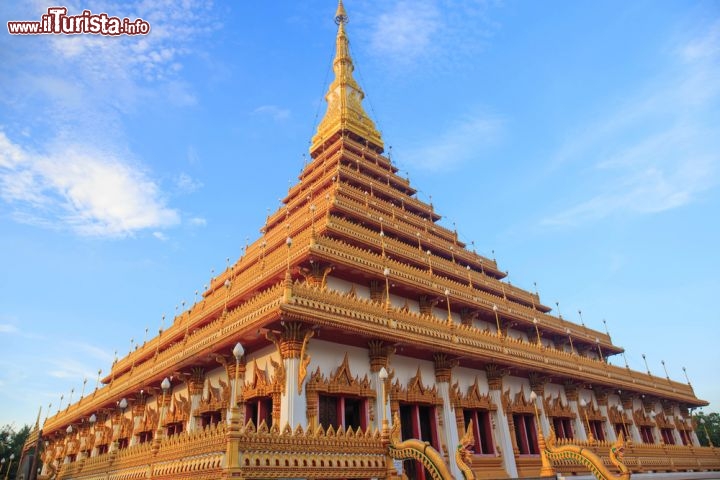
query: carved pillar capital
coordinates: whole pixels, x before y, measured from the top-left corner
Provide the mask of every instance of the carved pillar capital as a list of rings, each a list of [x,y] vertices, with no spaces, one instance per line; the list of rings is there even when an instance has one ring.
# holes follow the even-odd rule
[[[236,364],[233,360],[233,362],[228,362],[225,366],[227,376],[230,380],[234,379],[235,375]],[[245,363],[244,359],[237,365],[238,369],[238,377],[241,382],[243,382],[245,377],[246,367]],[[203,388],[203,384],[200,384],[200,388],[199,393],[202,393]]]
[[[445,353],[436,353],[433,355],[436,381],[439,383],[441,382],[450,383],[452,374],[452,368],[456,367],[459,362],[455,359],[450,359]]]
[[[579,397],[579,390],[580,384],[575,382],[569,381],[564,384],[565,395],[568,401],[572,401],[577,402]]]
[[[460,311],[461,325],[471,326],[474,319],[477,318],[478,314],[477,310],[466,308],[462,308]]]
[[[489,387],[490,390],[502,390],[502,380],[504,376],[508,375],[509,369],[500,367],[500,366],[493,364],[488,364],[485,368],[486,373]]]
[[[303,348],[303,346],[306,341],[306,336],[311,330],[307,329],[303,323],[297,322],[287,322],[282,325],[282,330],[278,336],[273,332],[268,332],[266,337],[275,344],[283,360],[291,358],[300,358]]]
[[[537,372],[531,372],[528,376],[531,389],[538,397],[542,398],[544,397],[545,385],[550,381],[549,377],[544,376]]]
[[[611,390],[604,388],[595,387],[594,390],[595,396],[598,406],[608,406],[608,401],[609,393],[611,393]]]
[[[655,400],[655,399],[648,397],[643,397],[642,400],[643,409],[646,414],[648,414],[652,411],[654,410]]]
[[[191,376],[187,379],[188,391],[190,395],[197,395],[202,394],[204,386],[205,377],[204,373],[204,369],[200,368],[193,368],[192,371]]]
[[[662,405],[663,411],[666,416],[672,416],[674,415],[674,411],[678,404],[674,402],[664,401],[663,400]]]
[[[419,310],[421,315],[432,315],[432,311],[435,306],[438,302],[437,298],[433,297],[430,297],[426,295],[420,295],[418,298],[419,306]]]
[[[332,264],[310,260],[309,266],[303,266],[299,268],[299,272],[304,278],[307,285],[315,287],[324,288],[326,285],[326,279],[328,275],[334,268]]]
[[[623,408],[627,410],[632,410],[633,408],[633,397],[631,394],[625,393],[621,393],[620,398]]]
[[[379,340],[372,340],[368,342],[368,353],[370,364],[370,370],[373,374],[379,372],[382,367],[388,369],[389,365],[388,360],[389,360],[389,356],[395,353],[395,348]]]

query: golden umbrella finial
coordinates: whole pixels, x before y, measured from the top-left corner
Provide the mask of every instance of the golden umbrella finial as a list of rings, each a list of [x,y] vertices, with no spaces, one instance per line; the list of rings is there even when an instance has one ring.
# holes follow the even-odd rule
[[[348,17],[343,4],[342,0],[338,0],[338,7],[336,11],[335,22],[338,25],[342,23],[344,24],[348,22]]]

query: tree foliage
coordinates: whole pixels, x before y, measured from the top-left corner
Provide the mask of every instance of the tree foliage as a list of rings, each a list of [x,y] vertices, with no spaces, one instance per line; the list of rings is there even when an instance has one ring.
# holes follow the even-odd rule
[[[9,480],[15,478],[16,469],[20,460],[23,446],[30,432],[30,427],[26,425],[17,430],[11,425],[5,425],[0,430],[0,459],[5,459],[2,469],[2,478],[4,478],[8,468],[10,468]],[[14,453],[14,457],[11,467],[10,463],[10,456]]]
[[[716,447],[720,446],[720,413],[715,412],[707,414],[699,412],[695,418],[696,433],[702,446],[709,446],[708,435],[709,435],[713,445]]]

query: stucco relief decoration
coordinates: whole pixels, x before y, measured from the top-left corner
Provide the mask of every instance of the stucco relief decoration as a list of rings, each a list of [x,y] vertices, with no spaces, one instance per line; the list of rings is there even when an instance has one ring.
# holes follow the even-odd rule
[[[462,409],[483,409],[492,411],[497,410],[497,407],[492,400],[489,394],[482,394],[480,389],[479,378],[475,376],[475,382],[467,388],[467,394],[463,394],[460,390],[458,382],[453,385],[450,391],[450,398],[452,406],[458,411],[462,411]]]
[[[535,410],[533,403],[527,398],[522,390],[518,392],[513,396],[511,396],[510,391],[506,390],[503,394],[502,399],[503,407],[506,413],[525,413],[534,414]]]
[[[407,386],[403,387],[397,379],[392,386],[390,392],[391,401],[395,403],[399,401],[403,401],[413,403],[418,403],[438,405],[442,405],[442,398],[438,395],[436,386],[429,387],[424,384],[420,368],[418,367],[416,375],[409,380]]]
[[[576,415],[568,404],[563,404],[561,397],[559,395],[554,398],[543,397],[543,405],[545,413],[548,417],[567,418],[575,418]]]

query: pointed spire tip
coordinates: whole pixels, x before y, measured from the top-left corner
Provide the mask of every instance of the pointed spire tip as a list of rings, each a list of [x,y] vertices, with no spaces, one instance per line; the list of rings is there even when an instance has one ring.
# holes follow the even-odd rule
[[[338,0],[338,7],[336,11],[335,19],[335,23],[339,25],[344,24],[348,22],[348,17],[343,4],[342,0]]]

